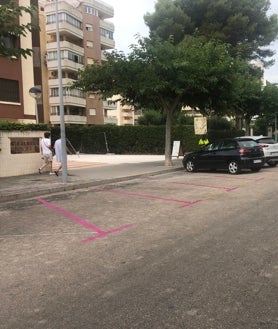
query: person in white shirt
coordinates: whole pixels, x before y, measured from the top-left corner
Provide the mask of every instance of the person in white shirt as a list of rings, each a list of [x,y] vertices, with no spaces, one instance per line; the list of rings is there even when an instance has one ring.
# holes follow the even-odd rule
[[[43,165],[38,169],[40,175],[43,172],[44,168],[49,167],[50,173],[50,175],[54,175],[55,174],[52,169],[52,165],[53,159],[51,143],[50,134],[49,132],[45,132],[44,134],[44,138],[41,139],[40,147],[40,151],[44,161]]]
[[[58,168],[53,172],[55,173],[57,177],[58,176],[58,172],[62,169],[62,152],[61,137],[55,141],[54,146],[56,158],[56,162],[60,163],[59,164]]]

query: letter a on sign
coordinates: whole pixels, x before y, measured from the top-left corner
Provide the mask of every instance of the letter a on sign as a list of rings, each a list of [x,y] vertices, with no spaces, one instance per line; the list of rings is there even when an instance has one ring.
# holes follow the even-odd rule
[[[194,130],[196,135],[203,135],[207,133],[207,118],[205,117],[195,117],[194,120]]]

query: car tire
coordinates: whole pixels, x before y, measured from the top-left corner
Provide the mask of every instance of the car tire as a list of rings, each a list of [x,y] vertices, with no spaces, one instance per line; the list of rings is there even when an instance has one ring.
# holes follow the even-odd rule
[[[196,171],[195,165],[193,161],[191,160],[187,160],[185,163],[185,168],[187,172],[192,172]]]
[[[241,171],[240,165],[239,165],[237,161],[233,160],[229,162],[228,165],[228,169],[229,173],[235,175],[240,173]]]

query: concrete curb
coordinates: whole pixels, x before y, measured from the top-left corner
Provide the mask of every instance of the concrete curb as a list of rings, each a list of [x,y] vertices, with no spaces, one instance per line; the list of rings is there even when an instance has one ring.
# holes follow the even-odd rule
[[[12,202],[17,200],[21,200],[30,199],[36,197],[49,195],[49,194],[76,190],[96,186],[113,183],[122,182],[139,178],[155,176],[158,175],[171,172],[179,171],[185,169],[182,167],[175,167],[177,168],[172,168],[160,170],[153,172],[132,175],[124,177],[120,177],[108,179],[104,179],[87,181],[71,182],[65,183],[61,183],[57,186],[44,186],[43,184],[40,186],[35,186],[34,189],[30,188],[27,190],[5,192],[5,194],[0,195],[0,204],[6,202]]]

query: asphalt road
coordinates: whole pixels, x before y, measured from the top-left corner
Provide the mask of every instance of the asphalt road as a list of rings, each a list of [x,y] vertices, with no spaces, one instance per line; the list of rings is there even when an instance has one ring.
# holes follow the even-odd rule
[[[278,205],[277,198],[278,168],[264,168],[260,173],[247,172],[237,176],[221,173],[205,172],[189,174],[181,171],[119,183],[56,194],[0,205],[0,269],[1,273],[0,328],[7,329],[146,329],[278,329]]]

